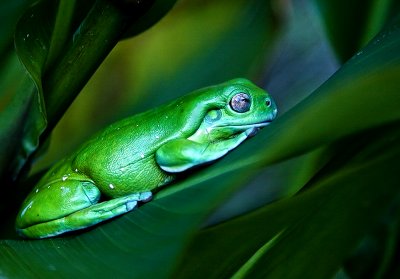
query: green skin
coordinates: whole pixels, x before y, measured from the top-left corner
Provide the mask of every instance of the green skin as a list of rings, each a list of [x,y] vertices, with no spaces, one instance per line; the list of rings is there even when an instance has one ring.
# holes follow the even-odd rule
[[[159,107],[128,118],[113,124],[98,134],[82,146],[73,154],[54,165],[41,179],[25,200],[17,217],[16,224],[17,232],[22,236],[32,238],[45,238],[88,227],[130,211],[136,207],[139,202],[149,201],[152,196],[151,190],[171,182],[181,173],[193,167],[209,163],[223,156],[269,123],[275,118],[277,111],[275,104],[267,93],[246,79],[234,79],[222,84],[198,90]],[[246,93],[250,101],[246,111],[235,111],[231,99],[239,93]]]

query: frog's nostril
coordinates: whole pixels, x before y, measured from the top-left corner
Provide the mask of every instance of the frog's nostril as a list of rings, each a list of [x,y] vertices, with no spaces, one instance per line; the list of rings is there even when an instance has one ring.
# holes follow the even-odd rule
[[[266,102],[266,106],[269,107],[270,107],[272,103],[270,99],[267,99]]]

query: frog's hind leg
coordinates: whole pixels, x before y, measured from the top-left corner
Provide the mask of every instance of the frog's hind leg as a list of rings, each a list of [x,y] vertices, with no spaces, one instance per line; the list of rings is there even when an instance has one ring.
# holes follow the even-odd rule
[[[151,199],[151,192],[138,193],[97,203],[100,197],[100,192],[95,185],[91,184],[92,185],[85,184],[85,195],[79,195],[71,198],[81,199],[80,204],[81,208],[77,208],[71,213],[55,219],[47,221],[43,221],[24,228],[20,228],[17,230],[20,235],[32,238],[43,238],[55,236],[67,232],[86,228],[101,222],[125,213],[130,211],[136,207],[138,201],[147,201]],[[77,201],[65,200],[66,204]],[[78,186],[82,187],[83,183]],[[64,205],[58,205],[61,207]]]

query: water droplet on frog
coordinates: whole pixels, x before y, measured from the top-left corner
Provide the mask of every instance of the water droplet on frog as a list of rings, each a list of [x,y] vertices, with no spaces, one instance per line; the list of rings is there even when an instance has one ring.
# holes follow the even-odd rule
[[[109,186],[112,190],[113,189],[115,188],[113,184],[109,184]]]
[[[64,175],[62,178],[62,181],[66,181],[68,179],[68,175]]]

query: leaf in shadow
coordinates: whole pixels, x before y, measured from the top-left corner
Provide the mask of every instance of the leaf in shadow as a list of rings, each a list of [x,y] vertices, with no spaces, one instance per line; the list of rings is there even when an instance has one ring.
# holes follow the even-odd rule
[[[191,273],[200,263],[190,254],[184,254],[186,244],[193,238],[196,231],[205,219],[212,211],[262,167],[296,156],[368,130],[389,124],[400,119],[399,102],[400,29],[395,25],[374,40],[358,55],[352,59],[308,98],[266,128],[258,135],[212,166],[201,171],[185,180],[161,190],[153,201],[128,214],[86,232],[61,238],[34,241],[20,240],[4,240],[0,242],[0,267],[5,276],[17,276],[65,274],[66,277],[79,276],[159,277],[164,278],[172,274],[178,261],[185,258],[191,263],[185,267]],[[365,224],[365,216],[376,217],[380,212],[372,207],[396,194],[398,182],[395,178],[387,181],[387,191],[375,192],[375,186],[381,174],[393,178],[397,170],[398,149],[395,144],[387,153],[362,163],[338,167],[338,172],[321,180],[321,184],[294,198],[267,206],[265,210],[274,221],[268,224],[267,238],[262,234],[263,230],[258,230],[227,244],[238,244],[231,254],[218,255],[221,268],[227,268],[222,263],[224,259],[238,253],[234,258],[234,273],[260,248],[281,232],[268,249],[262,250],[253,263],[248,266],[243,274],[251,276],[253,271],[274,272],[279,275],[286,261],[293,269],[293,274],[309,270],[309,265],[295,266],[295,259],[303,258],[310,254],[318,259],[318,253],[323,247],[333,252],[335,247],[329,240],[336,236],[332,234],[337,226],[343,230],[358,220],[354,225]],[[338,241],[351,245],[365,227],[358,229],[345,231],[338,235]],[[332,258],[332,264],[321,263],[316,274],[331,274],[345,250],[340,250],[339,256]],[[273,260],[266,270],[257,264],[263,265],[272,253]],[[228,235],[224,234],[213,241],[205,240],[209,245],[222,240]],[[310,250],[302,250],[302,243],[309,243]],[[250,251],[245,249],[247,242],[252,246]],[[269,187],[267,181],[259,187]],[[320,232],[313,241],[315,230]],[[313,269],[316,261],[309,261]],[[246,232],[246,226],[241,226],[241,231]],[[248,216],[258,216],[256,211]],[[290,258],[291,253],[295,253],[296,257]],[[364,182],[368,188],[364,190]]]
[[[202,278],[206,273],[208,278],[225,278],[234,275],[239,278],[330,278],[360,241],[367,231],[374,227],[377,221],[399,197],[399,179],[397,175],[396,164],[400,154],[399,144],[400,136],[397,125],[389,134],[384,134],[383,139],[388,136],[397,138],[387,148],[385,152],[361,162],[357,161],[337,170],[327,178],[316,183],[313,188],[294,197],[271,204],[238,218],[201,231],[192,240],[175,272],[173,278]],[[381,185],[382,176],[385,177],[385,183]],[[382,186],[377,190],[377,185]]]

